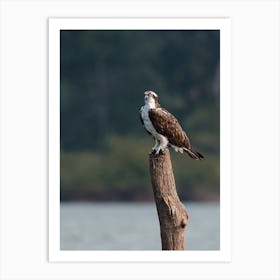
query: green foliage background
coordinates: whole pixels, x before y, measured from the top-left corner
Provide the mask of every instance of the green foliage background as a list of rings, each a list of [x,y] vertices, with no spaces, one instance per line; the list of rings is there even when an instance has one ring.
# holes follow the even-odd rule
[[[148,89],[157,92],[161,104],[178,118],[189,137],[193,147],[205,155],[205,161],[194,161],[187,156],[172,152],[172,160],[178,191],[181,199],[196,200],[219,200],[219,80],[220,36],[219,31],[194,30],[142,31],[106,30],[94,31],[66,30],[61,32],[61,200],[152,200],[152,195],[148,170],[148,154],[153,144],[153,140],[143,129],[139,120],[139,109],[143,104],[143,92]]]

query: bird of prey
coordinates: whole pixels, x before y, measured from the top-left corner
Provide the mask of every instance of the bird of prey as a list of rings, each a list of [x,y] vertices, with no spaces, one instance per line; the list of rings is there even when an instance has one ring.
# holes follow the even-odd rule
[[[181,153],[185,152],[193,159],[201,160],[205,157],[200,153],[192,149],[189,139],[176,118],[170,113],[168,111],[161,107],[158,101],[158,95],[154,92],[149,90],[144,92],[144,100],[145,104],[141,108],[139,112],[141,122],[147,132],[152,135],[155,141],[155,145],[152,149],[152,153],[158,154],[162,152],[166,147],[171,146],[177,153],[178,151]]]

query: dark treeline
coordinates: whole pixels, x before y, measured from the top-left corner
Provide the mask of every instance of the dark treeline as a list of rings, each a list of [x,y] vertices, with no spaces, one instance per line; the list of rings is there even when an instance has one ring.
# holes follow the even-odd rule
[[[219,31],[92,31],[66,30],[61,32],[61,199],[113,200],[118,199],[151,199],[147,159],[147,155],[154,142],[144,131],[139,121],[138,111],[143,102],[143,91],[150,89],[158,93],[160,103],[178,118],[189,135],[194,146],[206,155],[206,159],[201,165],[195,164],[184,155],[172,154],[177,184],[183,199],[217,199],[219,195],[219,62],[220,46]]]

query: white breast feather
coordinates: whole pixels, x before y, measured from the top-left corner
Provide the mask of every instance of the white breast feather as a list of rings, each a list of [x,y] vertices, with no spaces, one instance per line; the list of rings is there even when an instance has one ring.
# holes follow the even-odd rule
[[[156,141],[155,145],[152,149],[156,151],[156,153],[159,153],[159,151],[165,149],[168,145],[169,141],[168,140],[165,136],[158,133],[154,127],[149,117],[149,110],[151,109],[149,105],[150,104],[145,104],[141,109],[141,116],[145,127],[147,131],[149,131],[154,137]]]
[[[156,131],[149,117],[149,112],[150,108],[147,104],[143,106],[142,105],[141,112],[141,116],[144,123],[145,128],[155,137],[158,138],[156,137],[158,133]]]

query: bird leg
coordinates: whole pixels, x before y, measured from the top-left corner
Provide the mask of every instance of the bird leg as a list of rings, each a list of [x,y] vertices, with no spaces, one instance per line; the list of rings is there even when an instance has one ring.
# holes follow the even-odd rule
[[[157,156],[160,152],[163,153],[164,149],[168,146],[168,142],[167,138],[161,135],[160,136],[158,140],[159,140],[159,144],[156,148],[155,153]]]
[[[159,139],[154,138],[155,140],[155,144],[153,148],[152,149],[151,154],[157,153],[156,152],[160,143],[158,140]]]

